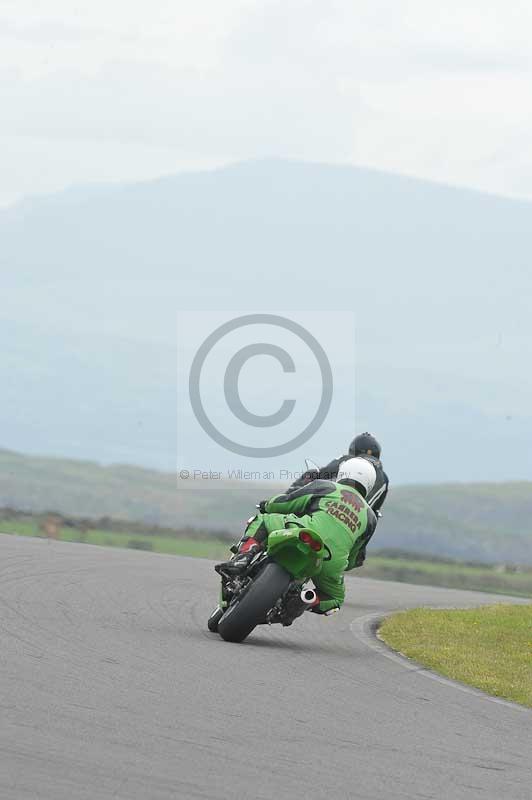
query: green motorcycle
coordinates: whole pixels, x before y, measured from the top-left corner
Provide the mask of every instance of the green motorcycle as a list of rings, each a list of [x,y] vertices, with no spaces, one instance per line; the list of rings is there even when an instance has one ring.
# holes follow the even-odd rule
[[[320,572],[323,560],[332,556],[317,532],[293,525],[281,530],[272,532],[267,539],[267,549],[259,552],[249,561],[244,558],[240,569],[238,556],[232,561],[216,565],[215,569],[221,577],[221,591],[219,604],[208,619],[208,628],[230,642],[241,642],[260,624],[276,624],[289,625],[316,602],[316,592],[304,585]]]

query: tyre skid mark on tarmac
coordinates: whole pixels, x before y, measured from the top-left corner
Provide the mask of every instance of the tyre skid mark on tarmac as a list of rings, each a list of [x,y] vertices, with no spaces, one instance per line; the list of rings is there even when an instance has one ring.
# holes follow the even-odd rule
[[[490,597],[367,581],[352,584],[353,599],[341,614],[326,619],[309,614],[288,629],[261,627],[242,645],[233,645],[208,632],[205,622],[217,595],[218,581],[209,562],[56,542],[50,544],[0,537],[6,557],[0,569],[0,624],[7,632],[2,655],[6,665],[0,686],[0,758],[11,764],[0,780],[0,795],[7,800],[38,796],[44,800],[169,800],[176,797],[211,799],[248,796],[250,785],[257,800],[288,796],[299,800],[336,794],[356,800],[429,798],[530,800],[530,720],[415,677],[423,669],[405,659],[410,670],[399,670],[373,650],[384,648],[370,630],[373,647],[353,636],[348,623],[356,617],[380,618],[392,608],[449,603],[480,604]],[[250,757],[249,742],[261,741],[261,759]],[[31,640],[29,647],[9,638],[18,636]],[[30,658],[34,652],[45,656],[39,661]]]

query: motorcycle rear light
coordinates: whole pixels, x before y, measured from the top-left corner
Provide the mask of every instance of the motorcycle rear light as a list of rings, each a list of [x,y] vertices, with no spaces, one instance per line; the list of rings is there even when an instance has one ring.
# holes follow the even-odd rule
[[[312,550],[316,552],[320,550],[322,546],[320,542],[312,537],[308,531],[301,531],[299,535],[300,540],[304,543],[310,546]]]

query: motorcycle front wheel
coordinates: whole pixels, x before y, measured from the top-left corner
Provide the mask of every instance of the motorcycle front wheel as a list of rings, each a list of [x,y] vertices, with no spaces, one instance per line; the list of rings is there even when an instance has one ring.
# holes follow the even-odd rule
[[[208,630],[214,633],[218,632],[218,624],[224,613],[224,609],[218,605],[213,611],[209,617],[207,623]]]

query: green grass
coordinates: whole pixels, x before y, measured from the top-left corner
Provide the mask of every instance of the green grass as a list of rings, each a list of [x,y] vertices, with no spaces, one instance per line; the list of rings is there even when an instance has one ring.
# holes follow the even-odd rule
[[[532,707],[532,605],[519,606],[496,605],[467,610],[440,610],[418,609],[393,615],[384,622],[380,629],[380,635],[386,643],[403,654],[448,677],[476,687],[490,694]]]
[[[426,561],[414,556],[410,559],[405,557],[384,557],[370,552],[364,567],[348,574],[360,578],[365,577],[419,584],[474,590],[528,597],[532,597],[532,571],[516,572],[502,572],[491,566],[473,566],[464,564]],[[169,533],[159,535],[147,532],[109,530],[94,528],[83,533],[75,528],[62,526],[58,538],[63,541],[82,542],[95,545],[139,549],[160,553],[222,560],[228,557],[229,542],[207,534],[185,536]],[[0,520],[0,533],[10,533],[25,536],[44,536],[36,519],[21,519]]]
[[[214,538],[195,538],[145,535],[134,533],[90,529],[84,533],[72,528],[62,528],[57,538],[61,541],[78,542],[94,545],[145,550],[166,554],[191,556],[200,558],[223,559],[228,557],[228,543]],[[3,521],[0,524],[0,533],[12,534],[24,536],[45,537],[36,524],[31,522]]]
[[[394,580],[402,582],[482,591],[528,597],[532,597],[532,570],[519,572],[503,571],[490,565],[477,565],[473,566],[457,563],[434,562],[416,559],[382,557],[378,555],[372,556],[370,550],[365,566],[355,573],[360,577],[368,577],[386,580]]]
[[[13,534],[23,536],[38,536],[42,535],[34,522],[30,522],[14,520],[0,520],[0,533]]]

